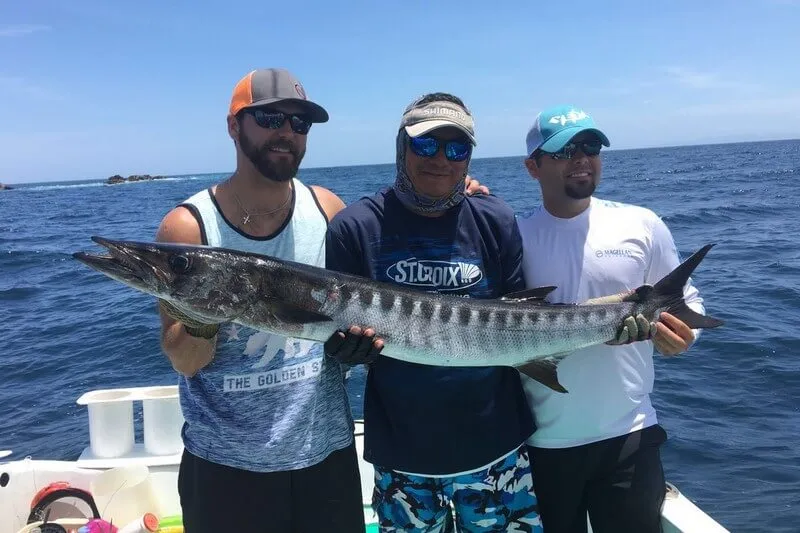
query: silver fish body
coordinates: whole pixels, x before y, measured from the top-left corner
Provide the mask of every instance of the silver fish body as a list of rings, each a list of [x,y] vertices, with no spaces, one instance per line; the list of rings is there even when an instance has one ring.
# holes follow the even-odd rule
[[[334,275],[324,291],[317,292],[322,301],[318,312],[331,317],[337,328],[344,329],[351,324],[362,324],[373,328],[384,341],[383,355],[410,362],[448,366],[480,366],[501,365],[514,366],[540,358],[572,351],[576,349],[610,340],[615,337],[624,318],[638,311],[634,303],[587,306],[553,306],[533,301],[472,299],[362,283],[339,279]],[[331,333],[329,325],[313,323],[307,325],[307,332],[316,339],[327,339]]]
[[[614,340],[627,316],[641,314],[651,321],[662,311],[671,311],[693,328],[720,326],[722,321],[692,312],[683,301],[683,286],[712,245],[705,246],[654,286],[643,286],[621,298],[619,303],[584,305],[547,304],[543,298],[553,287],[530,290],[496,299],[474,299],[423,291],[247,252],[203,246],[116,241],[93,236],[93,240],[108,249],[110,255],[73,254],[75,258],[110,277],[146,293],[169,301],[184,311],[210,323],[232,322],[273,333],[324,342],[337,330],[344,330],[354,324],[373,328],[384,341],[382,355],[409,362],[443,366],[473,367],[494,365],[525,367],[528,374],[554,389],[564,391],[556,377],[556,363],[569,351]]]

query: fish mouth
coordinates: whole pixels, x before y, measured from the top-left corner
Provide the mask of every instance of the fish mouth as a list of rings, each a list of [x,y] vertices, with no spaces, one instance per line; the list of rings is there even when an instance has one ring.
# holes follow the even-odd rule
[[[83,252],[76,252],[72,254],[73,258],[85,264],[91,268],[111,278],[141,289],[148,289],[147,292],[152,292],[158,285],[165,286],[170,283],[170,275],[167,270],[159,265],[159,261],[153,261],[160,255],[155,249],[148,249],[146,244],[127,241],[119,241],[92,235],[91,240],[107,250],[107,254],[94,254]]]

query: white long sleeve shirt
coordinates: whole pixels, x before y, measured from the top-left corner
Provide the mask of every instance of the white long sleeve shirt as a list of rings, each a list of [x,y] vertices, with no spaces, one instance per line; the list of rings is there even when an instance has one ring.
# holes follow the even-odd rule
[[[680,260],[670,231],[656,214],[645,208],[593,198],[589,208],[578,216],[568,219],[555,218],[542,207],[517,220],[523,241],[523,267],[527,287],[557,286],[547,299],[554,303],[577,303],[596,297],[614,294],[646,284],[654,284],[678,265]],[[653,344],[650,340],[622,346],[597,345],[577,350],[561,361],[558,367],[559,380],[569,392],[560,394],[522,374],[525,390],[538,427],[527,443],[537,447],[558,448],[577,446],[630,433],[658,423],[649,395],[654,383]],[[704,314],[703,301],[690,279],[684,290],[686,303],[695,311]]]

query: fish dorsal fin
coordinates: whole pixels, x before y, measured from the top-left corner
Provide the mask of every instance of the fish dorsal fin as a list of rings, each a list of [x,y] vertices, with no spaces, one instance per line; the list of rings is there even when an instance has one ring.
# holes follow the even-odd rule
[[[519,372],[531,378],[557,392],[564,393],[568,392],[566,388],[559,382],[557,374],[557,366],[560,360],[569,354],[564,353],[562,354],[557,354],[549,358],[532,361],[516,367]]]
[[[501,301],[505,301],[511,303],[516,303],[524,301],[544,301],[547,295],[557,288],[556,286],[543,286],[510,293],[505,295],[500,298]]]

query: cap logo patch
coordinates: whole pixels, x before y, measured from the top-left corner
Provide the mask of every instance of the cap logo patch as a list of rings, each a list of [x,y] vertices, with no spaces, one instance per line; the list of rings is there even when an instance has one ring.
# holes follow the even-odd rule
[[[294,86],[297,93],[303,100],[307,99],[303,86],[296,82]]]
[[[589,118],[588,114],[583,111],[576,111],[574,110],[569,112],[565,115],[560,115],[551,117],[548,122],[552,124],[559,124],[562,126],[566,125],[567,122],[576,123],[579,121]]]
[[[442,107],[436,107],[432,108],[427,108],[422,111],[425,116],[436,115],[442,115],[452,117],[463,121],[467,121],[467,115],[464,113],[453,109]]]

